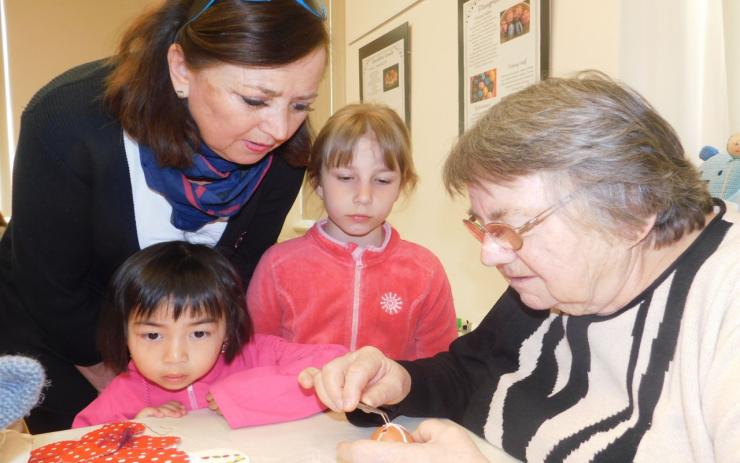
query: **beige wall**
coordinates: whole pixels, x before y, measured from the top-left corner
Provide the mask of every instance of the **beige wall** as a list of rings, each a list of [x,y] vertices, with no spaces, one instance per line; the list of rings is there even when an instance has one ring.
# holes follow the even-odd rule
[[[619,44],[621,0],[551,0],[551,74],[557,76],[565,75],[588,68],[601,70],[611,75],[619,75]]]
[[[330,50],[327,68],[319,89],[319,97],[314,104],[314,110],[310,115],[310,121],[316,133],[336,109],[344,105],[345,91],[345,55],[343,47],[345,42],[346,25],[344,20],[345,14],[345,0],[326,0],[327,14],[327,26],[330,31]],[[293,207],[286,218],[285,224],[278,240],[281,241],[301,235],[319,218],[323,215],[323,204],[310,187],[305,183]]]
[[[112,53],[124,25],[147,5],[152,4],[153,0],[4,0],[7,25],[9,69],[15,135],[17,139],[20,113],[36,91],[52,78],[71,66],[107,56]],[[8,142],[4,128],[0,137],[3,163],[0,167],[0,208],[7,216],[10,212],[10,194]],[[5,127],[4,113],[0,119],[1,127]],[[2,93],[3,104],[6,96]]]

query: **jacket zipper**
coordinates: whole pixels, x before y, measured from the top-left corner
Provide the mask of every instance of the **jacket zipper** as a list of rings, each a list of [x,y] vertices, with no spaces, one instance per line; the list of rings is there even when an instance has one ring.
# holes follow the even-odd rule
[[[360,296],[361,280],[363,265],[362,260],[363,248],[358,247],[351,253],[354,261],[354,278],[353,293],[352,316],[352,327],[350,345],[350,351],[356,350],[357,346],[357,340],[359,328],[360,304]]]
[[[190,403],[191,409],[192,410],[196,410],[199,408],[198,405],[195,394],[194,389],[192,384],[188,386],[187,391]]]

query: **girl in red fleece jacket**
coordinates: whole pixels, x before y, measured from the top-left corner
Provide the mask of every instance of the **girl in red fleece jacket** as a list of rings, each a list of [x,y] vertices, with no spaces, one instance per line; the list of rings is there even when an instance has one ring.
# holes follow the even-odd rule
[[[188,410],[209,408],[222,415],[232,428],[298,419],[320,412],[325,408],[311,391],[300,389],[296,376],[304,367],[321,365],[347,351],[342,345],[298,345],[274,336],[252,335],[249,318],[244,308],[244,295],[240,278],[226,258],[207,246],[176,241],[156,244],[136,253],[126,260],[113,277],[109,300],[101,314],[100,347],[104,362],[119,373],[97,398],[76,416],[72,427],[78,427],[142,417],[182,417]]]
[[[393,359],[413,359],[430,356],[447,349],[448,345],[457,335],[454,309],[449,282],[440,261],[426,248],[405,240],[385,221],[401,191],[412,192],[417,179],[412,159],[408,132],[404,123],[394,111],[382,105],[356,104],[344,107],[331,117],[319,134],[314,145],[308,170],[309,181],[324,203],[328,218],[318,222],[304,236],[272,246],[262,257],[251,280],[247,295],[249,310],[256,332],[281,336],[293,342],[342,344],[352,350],[368,345],[376,346]]]

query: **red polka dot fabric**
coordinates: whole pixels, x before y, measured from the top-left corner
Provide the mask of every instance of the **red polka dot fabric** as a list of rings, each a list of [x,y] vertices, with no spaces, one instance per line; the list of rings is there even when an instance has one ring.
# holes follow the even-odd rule
[[[180,442],[180,438],[173,436],[147,436],[141,435],[146,429],[143,424],[134,422],[119,422],[105,425],[98,429],[87,433],[78,441],[62,441],[49,444],[32,451],[29,463],[182,463],[191,461],[186,453],[175,448]]]

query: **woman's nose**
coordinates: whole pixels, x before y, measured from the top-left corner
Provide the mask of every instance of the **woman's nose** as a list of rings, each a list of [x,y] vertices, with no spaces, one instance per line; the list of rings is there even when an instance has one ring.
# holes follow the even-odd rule
[[[263,130],[269,134],[276,142],[283,142],[288,139],[291,134],[289,132],[289,119],[288,108],[275,107],[267,114],[266,114],[263,126]]]
[[[485,235],[481,247],[480,259],[483,264],[490,267],[509,263],[516,259],[516,252],[500,245],[488,235]]]

